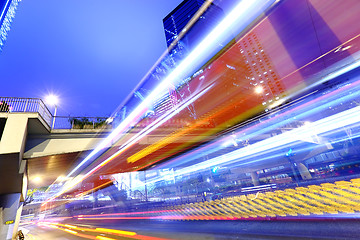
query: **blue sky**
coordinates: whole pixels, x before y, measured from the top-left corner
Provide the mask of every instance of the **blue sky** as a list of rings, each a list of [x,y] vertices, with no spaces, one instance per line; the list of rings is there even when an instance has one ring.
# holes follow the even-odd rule
[[[58,115],[67,116],[109,116],[136,85],[166,49],[166,43],[162,23],[162,19],[183,0],[51,0],[25,0],[19,3],[17,12],[3,50],[0,54],[0,68],[1,78],[0,96],[44,98],[48,93],[56,93],[60,99]]]

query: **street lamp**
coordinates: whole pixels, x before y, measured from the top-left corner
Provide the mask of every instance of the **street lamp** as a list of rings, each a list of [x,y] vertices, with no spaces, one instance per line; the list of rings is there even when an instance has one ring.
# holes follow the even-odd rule
[[[42,178],[39,176],[37,176],[33,178],[33,182],[36,184],[40,184],[42,182]]]
[[[55,121],[55,119],[57,111],[57,107],[59,100],[58,102],[58,97],[55,95],[51,95],[53,94],[49,95],[48,95],[45,100],[47,103],[55,107],[53,118],[52,125],[51,129],[54,129]]]

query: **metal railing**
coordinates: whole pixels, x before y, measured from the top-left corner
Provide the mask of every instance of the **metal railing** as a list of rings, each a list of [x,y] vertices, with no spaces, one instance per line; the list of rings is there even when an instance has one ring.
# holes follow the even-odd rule
[[[40,115],[45,121],[48,125],[50,128],[52,121],[53,117],[51,113],[42,100],[38,98],[28,98],[8,97],[0,97],[0,112],[36,112],[40,114]]]
[[[112,125],[106,122],[107,118],[105,117],[75,117],[53,116],[52,114],[41,99],[37,98],[29,98],[7,97],[0,97],[0,112],[38,112],[51,129],[54,120],[54,125],[53,129],[91,129],[112,128]]]
[[[97,129],[112,128],[112,126],[106,122],[107,118],[105,117],[72,117],[56,116],[55,119],[54,129]]]

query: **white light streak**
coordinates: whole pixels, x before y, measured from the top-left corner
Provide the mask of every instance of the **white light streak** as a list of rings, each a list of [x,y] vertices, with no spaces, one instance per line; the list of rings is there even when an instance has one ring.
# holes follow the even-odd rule
[[[197,66],[202,62],[209,57],[213,50],[217,48],[218,43],[223,41],[227,38],[231,28],[240,25],[241,30],[245,28],[249,23],[255,19],[267,8],[276,1],[274,0],[242,0],[205,38],[179,65],[179,66],[164,79],[129,115],[106,139],[102,142],[82,161],[66,176],[69,177],[74,174],[77,170],[103,149],[110,146],[122,132],[126,131],[132,123],[139,119],[148,110],[148,106],[151,106],[153,102],[167,90],[170,84],[175,85],[182,81],[183,74],[196,66]]]
[[[229,164],[235,160],[238,161],[242,158],[247,157],[263,152],[278,148],[295,142],[299,139],[305,139],[311,137],[315,133],[311,130],[316,128],[317,134],[321,134],[333,131],[337,129],[357,123],[359,123],[360,117],[360,107],[353,108],[308,124],[307,125],[261,141],[240,149],[221,156],[219,156],[201,163],[190,166],[176,172],[175,176],[177,176],[209,168],[223,164]]]

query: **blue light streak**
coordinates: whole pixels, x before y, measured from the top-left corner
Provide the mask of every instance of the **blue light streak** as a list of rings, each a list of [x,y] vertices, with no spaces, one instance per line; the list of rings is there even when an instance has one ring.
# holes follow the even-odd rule
[[[248,146],[209,160],[204,162],[187,167],[177,171],[176,176],[195,172],[223,164],[229,164],[235,161],[239,162],[242,161],[249,161],[248,157],[254,158],[253,157],[260,153],[265,153],[271,150],[279,149],[294,143],[302,139],[306,139],[314,135],[314,129],[316,129],[316,135],[326,133],[345,127],[355,124],[360,122],[360,106],[358,106],[322,119],[305,126],[283,133]]]
[[[175,158],[161,165],[161,167],[169,166],[173,167],[177,164],[181,165],[199,158],[199,154],[203,156],[213,153],[231,145],[233,145],[234,135],[237,139],[237,141],[248,139],[264,134],[274,129],[278,128],[294,121],[293,119],[287,116],[296,112],[296,117],[298,120],[305,119],[310,116],[315,115],[327,109],[332,106],[336,106],[340,103],[351,101],[355,97],[360,95],[360,81],[358,81],[353,83],[332,92],[310,101],[307,103],[294,108],[290,111],[283,112],[272,118],[262,122],[240,130],[230,136],[218,140],[207,146]],[[346,69],[353,69],[359,64],[355,63],[350,66]],[[332,76],[339,76],[339,72],[335,72]],[[339,70],[341,74],[346,72]],[[351,89],[352,94],[347,93]]]
[[[66,176],[71,177],[76,171],[102,150],[107,147],[109,147],[118,139],[119,135],[127,130],[134,122],[138,121],[143,114],[146,113],[149,108],[158,97],[163,95],[165,91],[167,91],[170,85],[176,85],[181,82],[186,73],[194,69],[206,59],[212,56],[214,50],[218,44],[229,37],[230,29],[236,26],[242,30],[246,28],[250,22],[254,20],[276,1],[274,0],[242,0],[235,7],[200,43],[173,71],[140,103],[118,127],[83,160]]]

